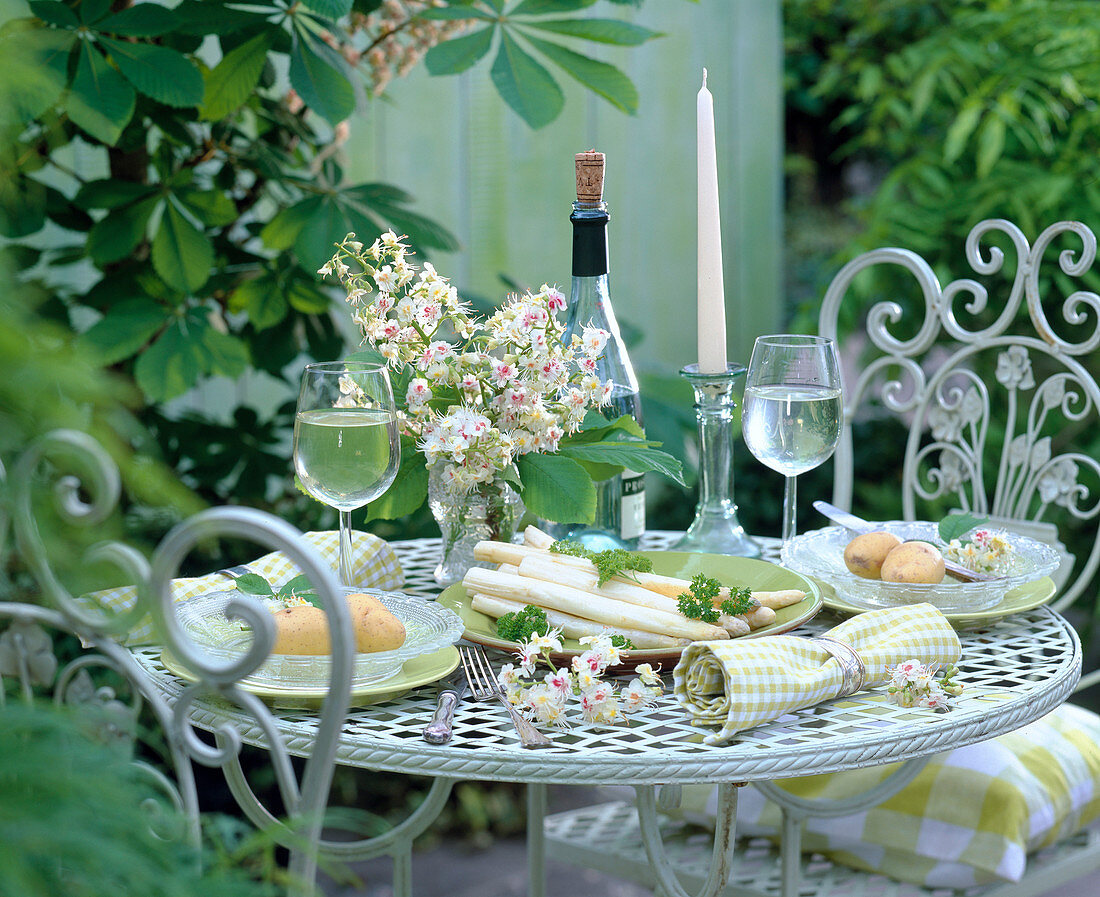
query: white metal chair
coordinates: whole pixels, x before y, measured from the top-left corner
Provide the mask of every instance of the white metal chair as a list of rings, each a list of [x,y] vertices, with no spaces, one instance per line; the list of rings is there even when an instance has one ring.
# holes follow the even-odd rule
[[[1100,461],[1074,446],[1097,432],[1100,392],[1087,360],[1100,348],[1100,295],[1071,285],[1092,269],[1098,247],[1093,231],[1079,222],[1060,222],[1047,228],[1032,245],[1018,227],[1000,219],[979,223],[966,239],[966,260],[978,276],[1006,276],[1005,253],[988,242],[993,235],[1015,255],[1015,270],[1002,301],[992,302],[988,285],[968,277],[942,285],[927,261],[906,249],[888,248],[867,252],[847,264],[834,278],[824,298],[819,321],[820,334],[839,338],[849,367],[859,371],[845,380],[845,424],[835,461],[834,504],[850,508],[858,471],[853,470],[853,422],[889,413],[907,422],[909,437],[898,449],[902,515],[916,520],[929,503],[961,508],[990,518],[995,523],[1056,544],[1072,527],[1085,550],[1068,551],[1056,577],[1060,591],[1052,607],[1063,611],[1084,595],[1083,619],[1090,620],[1100,548]],[[757,787],[783,807],[783,852],[761,840],[745,846],[730,877],[726,895],[765,894],[911,897],[944,893],[840,867],[820,857],[802,857],[800,874],[781,875],[782,865],[798,869],[799,820],[815,815],[836,817],[873,804],[904,786],[899,780],[893,789],[841,802],[796,800],[771,784]],[[617,803],[559,814],[546,819],[548,855],[650,883],[633,806]],[[1031,858],[1023,881],[975,890],[985,897],[1032,897],[1100,868],[1100,833],[1085,831]],[[687,889],[700,885],[710,856],[709,837],[669,820],[667,850]],[[912,276],[920,296],[910,289],[903,300],[877,300],[864,310],[853,284],[859,274],[888,265]],[[1040,273],[1050,273],[1059,287],[1070,284],[1055,316],[1042,305]],[[860,322],[854,333],[840,334],[841,314]],[[1080,689],[1100,680],[1100,671],[1083,677]],[[1058,252],[1056,269],[1046,254]]]
[[[0,555],[7,550],[8,526],[13,530],[17,552],[41,590],[41,605],[0,600],[0,721],[3,715],[4,680],[18,682],[18,691],[28,702],[36,694],[67,705],[90,705],[100,723],[99,736],[130,752],[144,779],[154,784],[159,801],[185,820],[185,839],[198,847],[200,806],[193,763],[221,769],[245,814],[289,850],[290,894],[313,894],[318,854],[325,852],[322,830],[339,735],[348,711],[354,646],[348,611],[330,566],[285,521],[257,511],[233,507],[200,513],[174,529],[163,539],[150,563],[134,549],[116,542],[96,544],[86,560],[110,561],[139,586],[137,603],[125,613],[110,612],[71,595],[55,573],[50,551],[32,511],[34,490],[45,472],[52,476],[60,521],[75,527],[96,527],[115,508],[120,492],[118,468],[94,439],[77,431],[55,431],[31,444],[12,465],[8,477],[0,463]],[[186,637],[171,611],[170,583],[189,551],[200,541],[218,536],[249,540],[284,553],[314,582],[334,633],[331,686],[320,710],[321,724],[298,775],[287,746],[279,736],[269,708],[237,684],[268,656],[275,636],[271,615],[234,601],[231,608],[258,633],[247,655],[230,665],[209,658]],[[211,694],[240,707],[263,727],[283,811],[278,819],[251,789],[241,765],[242,738],[229,722],[215,731],[214,742],[199,736],[187,716],[191,701]],[[197,680],[171,706],[121,642],[145,614],[152,614],[166,643]],[[135,750],[140,719],[160,732],[159,747],[168,773],[142,760]],[[56,632],[78,636],[86,652],[67,662],[58,658]]]

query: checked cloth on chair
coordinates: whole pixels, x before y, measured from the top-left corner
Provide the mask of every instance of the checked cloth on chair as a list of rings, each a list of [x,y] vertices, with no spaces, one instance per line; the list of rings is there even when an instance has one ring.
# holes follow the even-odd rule
[[[354,583],[360,588],[399,589],[404,583],[404,574],[396,554],[387,542],[371,534],[353,531],[351,561]],[[212,573],[200,577],[175,579],[172,586],[173,602],[181,602],[206,593],[233,588],[232,579],[221,573]],[[300,572],[282,552],[272,552],[248,563],[249,570],[266,578],[275,590]],[[133,585],[93,593],[83,598],[87,603],[117,611],[129,610],[136,599],[136,589]],[[339,557],[339,533],[334,531],[304,533],[302,538],[336,569]],[[128,634],[124,644],[137,645],[156,641],[152,620],[146,616],[140,624]]]
[[[1025,871],[1028,853],[1055,843],[1100,818],[1100,716],[1067,703],[1036,722],[995,739],[937,754],[904,789],[877,805],[842,816],[810,817],[803,821],[802,851],[821,853],[833,861],[930,888],[966,888],[998,881],[1019,882]],[[890,765],[776,781],[778,786],[804,799],[846,800],[878,784],[900,766]],[[755,789],[745,788],[738,799],[738,835],[779,837],[782,825],[779,808]],[[691,822],[714,828],[718,789],[710,784],[684,787],[679,817]]]
[[[701,642],[688,645],[674,671],[674,693],[690,714],[693,725],[715,729],[703,739],[708,744],[721,744],[743,730],[775,719],[790,711],[812,706],[841,694],[844,679],[840,663],[819,643],[812,639],[781,635],[756,639]],[[888,680],[887,667],[912,658],[924,664],[954,665],[960,658],[962,645],[943,613],[927,603],[863,612],[830,630],[823,636],[853,646],[867,670],[864,686],[869,689]]]

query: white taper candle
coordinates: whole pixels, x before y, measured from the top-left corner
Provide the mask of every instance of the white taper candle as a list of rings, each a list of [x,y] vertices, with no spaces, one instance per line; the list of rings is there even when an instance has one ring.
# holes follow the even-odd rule
[[[697,299],[698,303],[698,363],[700,373],[717,373],[726,371],[726,336],[721,232],[713,104],[713,98],[707,87],[707,72],[704,67],[702,86],[697,96],[698,241]]]

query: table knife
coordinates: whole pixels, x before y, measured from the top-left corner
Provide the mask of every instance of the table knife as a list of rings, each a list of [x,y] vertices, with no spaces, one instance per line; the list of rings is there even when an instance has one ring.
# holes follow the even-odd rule
[[[879,527],[872,523],[822,500],[813,501],[813,507],[830,520],[839,525],[861,534],[876,531]],[[1002,577],[977,572],[969,569],[953,561],[945,559],[945,567],[946,571],[959,579],[969,582],[981,582],[995,580]]]
[[[453,718],[458,702],[464,694],[468,687],[465,674],[461,669],[442,681],[438,689],[437,706],[432,719],[422,732],[423,739],[432,744],[444,744],[451,739]]]

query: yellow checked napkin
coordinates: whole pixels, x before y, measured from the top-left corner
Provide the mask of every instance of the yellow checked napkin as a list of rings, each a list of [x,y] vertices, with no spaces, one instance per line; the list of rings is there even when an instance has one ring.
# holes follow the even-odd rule
[[[404,575],[399,561],[392,547],[383,540],[371,534],[353,531],[351,558],[354,583],[361,588],[398,589],[404,584]],[[233,579],[223,574],[214,573],[195,578],[183,578],[172,581],[173,602],[181,602],[213,591],[233,589]],[[249,570],[266,578],[275,590],[300,572],[282,552],[272,552],[248,563]],[[83,600],[87,603],[114,611],[124,611],[132,607],[136,598],[136,589],[133,585],[88,594]],[[336,569],[339,558],[339,534],[334,531],[304,533],[302,538]],[[151,619],[147,615],[140,624],[128,634],[124,644],[135,645],[156,641]]]
[[[780,635],[756,639],[700,642],[687,646],[674,671],[674,693],[689,712],[693,725],[718,728],[703,739],[708,744],[721,744],[739,732],[779,717],[785,713],[817,704],[841,694],[843,677],[840,663],[810,638]],[[864,688],[872,688],[888,680],[887,667],[914,658],[923,664],[954,664],[961,658],[961,647],[958,637],[942,613],[931,604],[916,604],[861,613],[830,630],[823,636],[852,645],[867,668]]]

